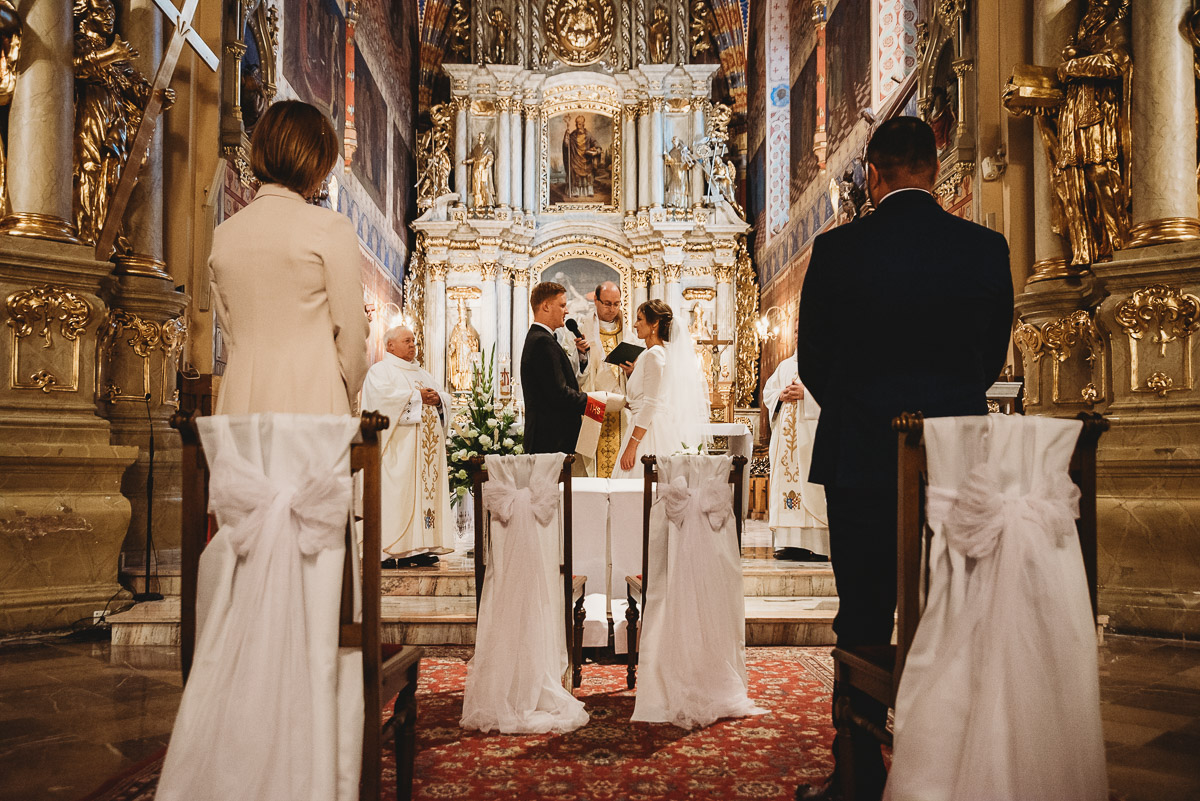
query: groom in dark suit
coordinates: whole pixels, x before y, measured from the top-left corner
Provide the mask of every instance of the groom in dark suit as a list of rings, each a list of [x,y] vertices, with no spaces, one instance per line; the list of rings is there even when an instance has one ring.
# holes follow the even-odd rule
[[[534,286],[529,297],[534,321],[526,337],[520,363],[520,373],[525,406],[524,450],[528,453],[574,453],[587,398],[586,394],[580,391],[572,364],[554,334],[555,330],[563,326],[567,311],[566,290],[562,285],[552,282],[543,282]]]
[[[881,124],[867,147],[867,185],[876,212],[816,237],[800,300],[797,357],[800,380],[822,408],[814,442],[810,480],[825,487],[832,558],[840,604],[834,625],[838,646],[889,644],[896,603],[897,438],[889,423],[901,412],[921,412],[928,417],[986,414],[986,390],[997,379],[1005,363],[1013,316],[1013,291],[1007,243],[1002,235],[943,211],[931,193],[938,167],[933,130],[917,118],[899,117]],[[854,743],[860,798],[878,798],[887,777],[877,743]],[[838,768],[824,788],[800,786],[796,799],[839,799]],[[867,697],[851,695],[853,709],[883,727],[887,711]]]

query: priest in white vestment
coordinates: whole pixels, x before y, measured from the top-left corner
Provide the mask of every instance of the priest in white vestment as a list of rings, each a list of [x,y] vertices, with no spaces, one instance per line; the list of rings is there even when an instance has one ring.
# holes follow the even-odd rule
[[[594,292],[593,310],[578,319],[579,328],[587,341],[586,350],[579,350],[583,346],[569,347],[568,352],[577,373],[581,390],[586,393],[605,392],[624,396],[626,392],[626,376],[619,366],[607,363],[604,358],[620,343],[627,341],[640,345],[634,331],[624,329],[622,313],[622,297],[620,288],[615,282],[607,281],[600,284]],[[599,441],[594,452],[580,453],[589,477],[609,478],[620,457],[619,449],[631,416],[624,404],[615,404],[622,408],[608,410],[601,428]]]
[[[763,401],[771,416],[769,499],[769,522],[777,558],[798,558],[827,557],[829,553],[829,537],[824,488],[808,482],[813,443],[820,410],[815,400],[805,391],[798,377],[795,352],[781,362],[764,387]]]
[[[381,559],[409,560],[427,554],[422,563],[431,564],[436,556],[453,552],[453,543],[445,439],[451,399],[415,360],[416,347],[414,333],[406,326],[391,328],[385,335],[386,352],[382,360],[369,369],[362,388],[361,407],[364,411],[377,411],[389,417],[390,425],[381,435],[381,525],[383,549]]]

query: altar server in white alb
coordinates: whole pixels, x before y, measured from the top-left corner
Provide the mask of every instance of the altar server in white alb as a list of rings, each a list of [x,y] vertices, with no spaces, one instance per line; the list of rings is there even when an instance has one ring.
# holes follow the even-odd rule
[[[764,387],[763,401],[771,416],[769,499],[769,522],[777,558],[809,559],[813,557],[826,558],[829,553],[829,537],[824,488],[808,482],[814,436],[820,412],[819,406],[799,381],[795,353],[782,360]]]
[[[572,363],[576,366],[580,389],[586,393],[604,392],[624,396],[626,392],[626,376],[619,366],[605,362],[607,355],[622,342],[638,342],[632,326],[624,326],[622,316],[622,296],[619,286],[615,282],[607,281],[600,284],[594,292],[594,311],[580,316],[579,325],[587,344],[586,349],[572,348]],[[614,411],[611,404],[605,414],[596,451],[582,454],[588,476],[609,478],[620,456],[619,449],[630,418],[628,410],[621,404],[613,404],[621,407]]]
[[[425,564],[436,562],[435,556],[452,552],[453,548],[445,439],[451,399],[415,360],[416,350],[414,334],[408,327],[399,326],[386,331],[385,340],[386,352],[382,360],[370,368],[362,388],[361,407],[364,411],[377,411],[389,417],[391,426],[382,433],[381,452],[382,515],[381,520],[383,551],[381,559],[410,560],[426,553]]]

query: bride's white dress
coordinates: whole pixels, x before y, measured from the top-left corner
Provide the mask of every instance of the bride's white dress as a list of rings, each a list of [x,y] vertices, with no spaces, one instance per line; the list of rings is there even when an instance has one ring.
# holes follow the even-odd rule
[[[635,464],[632,470],[623,470],[619,462],[614,466],[612,478],[641,478],[644,474],[644,468],[640,461],[643,455],[665,456],[679,451],[682,446],[674,434],[675,429],[668,413],[663,411],[664,379],[667,357],[665,348],[661,345],[654,345],[640,355],[626,384],[626,401],[631,413],[631,420],[618,453],[623,455],[635,428],[642,427],[646,429],[642,441],[638,444]]]

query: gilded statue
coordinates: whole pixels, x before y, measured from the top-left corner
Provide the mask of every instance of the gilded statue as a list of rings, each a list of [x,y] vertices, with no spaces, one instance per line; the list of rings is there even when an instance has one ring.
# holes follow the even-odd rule
[[[665,178],[665,202],[668,207],[679,208],[685,208],[689,206],[689,196],[688,175],[695,162],[691,152],[678,136],[672,136],[670,149],[664,154]]]
[[[417,185],[417,200],[419,209],[429,208],[437,198],[450,193],[449,182],[451,170],[451,158],[449,154],[451,139],[451,122],[452,116],[449,104],[438,104],[430,108],[431,127],[417,136],[416,153],[418,178]]]
[[[509,57],[510,25],[501,7],[494,7],[489,15],[489,22],[492,28],[491,42],[488,51],[488,58],[490,64],[507,64]]]
[[[597,163],[603,153],[597,141],[587,129],[585,117],[580,115],[575,118],[575,127],[565,131],[562,146],[563,161],[567,179],[569,198],[590,197],[595,196],[595,180],[597,169]]]
[[[448,28],[448,61],[470,62],[470,44],[469,40],[470,22],[469,12],[465,0],[454,0],[450,10],[450,18]]]
[[[716,340],[716,332],[706,323],[704,306],[698,301],[692,308],[693,321],[689,331],[694,344],[694,349],[702,371],[707,387],[710,391],[715,382],[716,377],[713,370],[714,360],[713,348],[708,344],[700,344],[702,340],[711,339]]]
[[[129,147],[153,87],[131,63],[137,52],[114,32],[116,13],[111,0],[74,0],[75,54],[74,58],[76,113],[75,144],[75,167],[76,189],[74,204],[75,220],[81,240],[94,244],[104,223],[110,198],[129,159]],[[163,104],[164,111],[174,102],[174,92],[168,89]],[[118,250],[125,250],[128,246],[119,239]]]
[[[648,39],[651,62],[661,64],[670,62],[671,40],[671,26],[667,10],[660,5],[654,8],[652,14],[653,19],[648,27]]]
[[[708,55],[717,55],[715,19],[708,0],[691,0],[691,18],[690,33],[691,45],[690,52],[693,57]]]
[[[721,161],[717,158],[714,162],[714,168],[710,180],[719,194],[736,212],[740,217],[745,218],[745,212],[736,199],[735,183],[736,175],[736,166],[732,160]]]
[[[613,35],[613,8],[611,0],[547,0],[543,13],[543,26],[546,32],[548,44],[565,63],[579,66],[589,64],[599,60],[610,43]]]
[[[495,158],[492,149],[487,145],[485,133],[480,132],[468,158],[463,161],[470,169],[470,176],[472,204],[476,208],[486,208],[495,206],[496,199],[493,176],[493,166]]]
[[[21,19],[15,7],[10,0],[0,0],[0,106],[8,105],[11,101],[15,90],[21,42]],[[7,160],[5,150],[0,145],[0,214],[8,210],[7,186]]]
[[[448,372],[451,386],[455,392],[462,392],[470,390],[471,386],[474,357],[480,350],[480,339],[478,334],[470,324],[465,297],[459,296],[457,300],[457,322],[449,337],[449,367]]]

